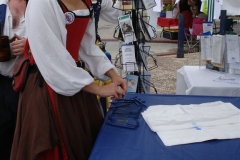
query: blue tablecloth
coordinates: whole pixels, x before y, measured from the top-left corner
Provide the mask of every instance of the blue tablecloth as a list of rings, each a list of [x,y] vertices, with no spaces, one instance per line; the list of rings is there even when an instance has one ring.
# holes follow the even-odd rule
[[[240,160],[240,139],[222,140],[212,140],[204,142],[166,147],[156,133],[152,132],[141,115],[138,120],[140,125],[137,129],[130,129],[109,125],[105,121],[100,132],[90,157],[89,160]],[[211,102],[220,100],[224,102],[230,102],[237,107],[240,108],[240,97],[227,97],[205,96],[193,96],[171,95],[128,94],[127,97],[128,98],[136,96],[142,100],[146,101],[146,105],[150,106],[151,105],[163,104],[163,105],[186,104],[197,104],[205,102]]]

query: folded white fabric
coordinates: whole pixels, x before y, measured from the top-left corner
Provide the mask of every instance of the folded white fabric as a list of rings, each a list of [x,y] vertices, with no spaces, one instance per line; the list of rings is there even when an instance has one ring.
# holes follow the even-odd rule
[[[220,101],[207,103],[186,105],[162,105],[150,106],[147,110],[142,113],[144,119],[149,126],[151,130],[157,133],[165,145],[168,146],[198,142],[214,139],[227,139],[240,138],[240,110],[230,103],[224,103]]]

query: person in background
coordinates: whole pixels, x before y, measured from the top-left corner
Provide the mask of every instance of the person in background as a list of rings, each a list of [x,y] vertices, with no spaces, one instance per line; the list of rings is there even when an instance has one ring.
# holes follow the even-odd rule
[[[15,92],[12,87],[12,73],[13,67],[16,61],[20,58],[22,58],[22,53],[23,55],[26,39],[22,37],[26,37],[25,20],[24,16],[26,7],[26,0],[0,0],[0,4],[1,16],[0,20],[1,30],[1,35],[7,36],[15,41],[10,43],[12,55],[12,59],[8,61],[4,62],[0,62],[0,139],[1,137],[0,144],[0,160],[9,160],[11,149],[16,121],[16,117],[19,93]]]
[[[177,7],[178,9],[176,15],[175,19],[176,18],[177,18],[179,14],[184,14],[185,16],[184,28],[190,28],[192,25],[192,14],[188,0],[181,0],[177,3]]]
[[[16,127],[10,160],[56,160],[60,159],[83,160],[87,160],[102,124],[103,118],[96,95],[103,97],[111,96],[113,100],[118,99],[123,97],[127,90],[127,82],[116,73],[116,69],[100,49],[95,43],[94,20],[91,5],[91,0],[40,0],[30,0],[26,12],[26,30],[31,51],[30,60],[31,65],[29,69],[28,77],[24,91],[20,93],[19,106]],[[94,82],[94,78],[84,69],[86,68],[95,76],[103,80],[111,79],[113,83],[103,86],[97,86]]]
[[[202,12],[201,13],[201,9],[202,1],[200,0],[188,0],[192,2],[192,4],[191,2],[192,6],[191,9],[192,7],[193,18],[198,17],[199,18],[203,18],[207,19],[207,15]]]
[[[116,2],[114,5],[112,0],[92,0],[93,9],[94,11],[95,23],[96,41],[97,42],[95,42],[106,55],[109,59],[111,62],[111,57],[110,53],[106,51],[106,42],[102,42],[101,38],[98,32],[98,26],[99,18],[105,21],[110,23],[117,24],[118,22],[118,18],[120,13],[118,9],[115,8],[119,8],[119,2]]]
[[[119,3],[121,3],[117,1],[114,5],[112,0],[92,0],[92,3],[94,7],[96,3],[97,4],[96,7],[100,8],[99,11],[100,12],[95,14],[97,15],[94,15],[97,21],[99,20],[99,18],[107,22],[111,23],[116,24],[118,23],[118,19],[120,12],[121,11],[116,8],[119,8]],[[97,27],[96,30],[98,29]],[[97,16],[99,17],[96,17]]]
[[[193,18],[198,17],[200,16],[198,15],[202,12],[200,12],[202,2],[200,1],[202,0],[188,0],[189,5],[191,6],[192,14],[193,14]]]

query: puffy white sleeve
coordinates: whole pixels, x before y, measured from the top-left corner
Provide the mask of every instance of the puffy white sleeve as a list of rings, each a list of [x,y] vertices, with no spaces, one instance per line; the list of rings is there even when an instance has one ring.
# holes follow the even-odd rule
[[[56,0],[33,0],[28,2],[28,6],[26,12],[26,26],[27,34],[32,53],[38,67],[43,77],[48,85],[56,92],[63,95],[67,96],[71,96],[75,94],[81,90],[84,86],[88,85],[95,80],[89,75],[89,73],[82,69],[77,67],[74,60],[66,49],[66,36],[65,21],[65,17],[60,7]],[[88,46],[90,48],[93,46],[95,46],[94,43],[89,43]],[[96,67],[98,65],[93,65]]]
[[[95,38],[96,36],[95,31],[95,27],[94,20],[92,19],[90,19],[85,33],[82,41],[79,53],[79,58],[85,62],[87,67],[91,72],[93,75],[104,81],[109,79],[110,78],[104,75],[108,70],[113,69],[114,69],[116,73],[117,71],[115,67],[109,60],[107,57],[99,47],[95,45],[88,45],[91,44],[95,44]]]
[[[115,8],[119,8],[118,3],[120,2],[116,2],[115,6],[116,5],[113,9],[113,4],[112,0],[102,0],[101,6],[100,17],[102,20],[112,23],[116,24],[118,23],[118,19],[120,11],[121,10],[119,10]]]

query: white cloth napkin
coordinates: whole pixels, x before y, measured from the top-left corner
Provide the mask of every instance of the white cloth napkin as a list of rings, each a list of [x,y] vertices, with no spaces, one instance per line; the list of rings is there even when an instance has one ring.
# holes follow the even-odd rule
[[[192,143],[196,142],[200,142],[213,139],[227,139],[240,138],[240,110],[230,103],[224,103],[220,101],[207,103],[186,105],[162,105],[150,106],[147,110],[142,113],[144,119],[149,126],[152,131],[156,132],[166,146],[170,146],[174,145]]]

